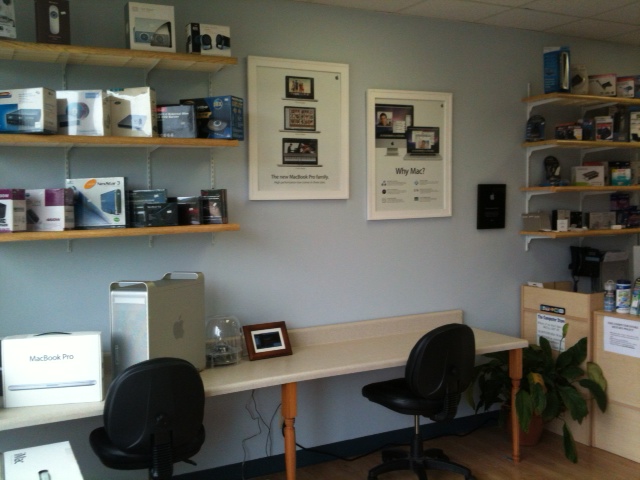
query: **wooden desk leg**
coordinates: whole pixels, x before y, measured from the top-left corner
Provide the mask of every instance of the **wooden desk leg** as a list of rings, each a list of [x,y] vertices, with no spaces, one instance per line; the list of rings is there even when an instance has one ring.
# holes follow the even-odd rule
[[[512,437],[513,463],[520,463],[519,425],[518,418],[515,406],[515,399],[516,395],[519,390],[522,377],[522,365],[523,353],[522,349],[516,349],[512,350],[509,350],[509,375],[512,381],[511,402]]]
[[[295,480],[296,476],[296,448],[295,429],[294,425],[297,412],[297,383],[288,383],[282,385],[281,389],[282,403],[282,414],[284,421],[284,442],[285,458],[286,480]]]

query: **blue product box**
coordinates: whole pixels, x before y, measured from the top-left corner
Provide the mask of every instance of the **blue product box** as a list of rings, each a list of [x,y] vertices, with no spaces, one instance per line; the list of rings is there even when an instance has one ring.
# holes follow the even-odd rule
[[[179,103],[194,105],[196,114],[196,120],[198,132],[198,138],[233,139],[240,140],[244,140],[244,118],[243,99],[235,96],[217,96],[213,97],[208,97],[192,99],[181,99]]]
[[[543,50],[544,89],[544,93],[563,92],[570,92],[570,83],[569,79],[570,71],[570,52],[569,47],[545,47]]]

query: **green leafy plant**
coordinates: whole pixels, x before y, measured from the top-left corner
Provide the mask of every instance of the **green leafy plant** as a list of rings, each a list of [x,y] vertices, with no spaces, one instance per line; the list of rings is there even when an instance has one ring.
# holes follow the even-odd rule
[[[606,381],[600,367],[595,362],[586,362],[586,371],[582,367],[587,355],[587,337],[583,338],[569,348],[555,356],[547,339],[540,336],[539,345],[532,344],[523,350],[523,377],[515,401],[515,406],[520,426],[524,432],[528,432],[532,417],[539,414],[545,422],[558,418],[563,422],[563,443],[565,456],[575,464],[578,459],[575,441],[566,420],[567,416],[581,424],[589,412],[588,403],[578,386],[582,387],[588,391],[601,411],[605,413],[607,406]],[[467,391],[467,399],[476,412],[483,408],[485,412],[495,404],[511,406],[511,380],[508,374],[508,352],[500,352],[487,355],[489,362],[475,366],[474,380]],[[562,341],[566,338],[568,325],[564,325]],[[478,402],[473,401],[476,389],[479,395]]]

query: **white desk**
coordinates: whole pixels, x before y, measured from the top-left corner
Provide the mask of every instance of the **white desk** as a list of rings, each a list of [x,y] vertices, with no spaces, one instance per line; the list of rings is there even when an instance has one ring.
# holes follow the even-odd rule
[[[285,463],[288,480],[295,480],[296,458],[295,433],[294,424],[297,413],[297,383],[302,381],[401,366],[405,364],[411,349],[420,337],[433,328],[450,323],[462,323],[463,314],[461,310],[448,311],[288,330],[294,355],[250,362],[245,360],[235,365],[205,370],[202,374],[206,397],[280,385],[282,394],[282,414],[285,426]],[[103,402],[18,408],[0,410],[0,430],[10,429],[100,415],[103,409]],[[527,347],[527,341],[520,338],[474,329],[477,355],[500,351],[510,351],[510,375],[515,393],[519,385],[522,374],[522,348]],[[517,463],[520,457],[517,421],[513,421],[513,460]],[[515,407],[512,412],[515,418]]]

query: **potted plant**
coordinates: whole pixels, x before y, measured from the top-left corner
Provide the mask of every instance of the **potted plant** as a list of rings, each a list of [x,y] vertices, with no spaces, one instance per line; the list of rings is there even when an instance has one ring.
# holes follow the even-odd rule
[[[554,355],[549,342],[546,338],[540,336],[539,345],[532,344],[523,350],[523,377],[515,400],[515,406],[520,426],[524,432],[528,432],[534,415],[541,415],[543,423],[558,417],[563,423],[563,442],[565,456],[573,462],[577,463],[577,452],[574,439],[566,420],[567,416],[580,423],[589,414],[588,403],[578,387],[583,387],[591,394],[600,410],[604,412],[607,406],[606,381],[600,367],[594,362],[586,362],[586,371],[582,367],[587,355],[587,338],[585,337],[558,355]],[[508,374],[508,355],[506,351],[485,355],[490,358],[489,362],[475,366],[473,381],[467,392],[467,398],[477,413],[482,408],[486,411],[495,404],[511,406],[511,380]],[[478,401],[474,401],[475,385],[480,395]],[[568,325],[563,327],[562,342],[566,336]],[[501,411],[501,424],[506,414]]]

